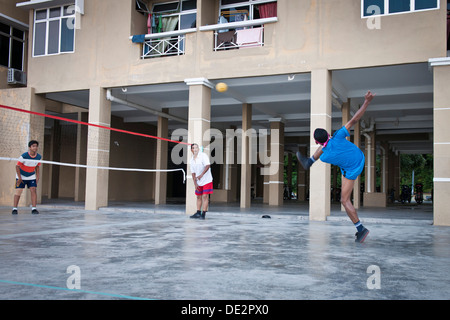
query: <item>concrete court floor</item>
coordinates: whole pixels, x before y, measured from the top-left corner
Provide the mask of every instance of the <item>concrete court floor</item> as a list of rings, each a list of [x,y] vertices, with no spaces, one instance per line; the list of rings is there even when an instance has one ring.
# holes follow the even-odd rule
[[[450,299],[450,276],[448,272],[450,263],[450,227],[431,226],[429,210],[393,209],[390,215],[386,217],[386,210],[360,210],[361,219],[371,232],[363,245],[354,242],[355,228],[338,207],[334,209],[328,222],[312,222],[307,219],[307,207],[288,206],[278,209],[257,205],[243,211],[235,206],[213,206],[204,221],[189,219],[177,205],[156,206],[117,203],[97,211],[86,211],[77,205],[61,204],[39,206],[41,214],[31,215],[28,208],[19,208],[19,215],[11,216],[9,207],[0,207],[0,300],[99,300],[122,299],[192,300],[343,300],[354,299],[371,300]],[[272,219],[262,219],[261,214],[270,214]]]

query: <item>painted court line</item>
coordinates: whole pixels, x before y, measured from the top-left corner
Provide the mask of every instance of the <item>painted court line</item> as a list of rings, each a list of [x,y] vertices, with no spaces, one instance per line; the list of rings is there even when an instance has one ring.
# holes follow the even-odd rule
[[[89,291],[77,289],[72,289],[60,287],[51,286],[35,284],[27,283],[12,281],[4,280],[0,280],[0,283],[4,283],[8,284],[26,286],[49,289],[60,290],[68,291],[76,293],[85,293],[98,295],[102,295],[111,297],[127,299],[140,300],[154,300],[156,299],[151,299],[131,296],[115,294],[100,292]]]

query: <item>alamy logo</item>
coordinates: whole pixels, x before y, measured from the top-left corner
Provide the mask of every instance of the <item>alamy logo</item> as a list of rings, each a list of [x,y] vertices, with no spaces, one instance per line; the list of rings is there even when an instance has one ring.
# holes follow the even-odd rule
[[[81,289],[81,272],[80,267],[75,265],[72,265],[67,267],[66,273],[71,274],[68,278],[66,282],[67,288],[70,289],[77,289],[77,290]]]
[[[211,163],[230,165],[235,164],[260,164],[264,166],[261,170],[261,175],[269,175],[276,174],[279,169],[279,164],[280,144],[276,142],[280,140],[280,133],[278,129],[259,129],[258,131],[254,129],[249,129],[245,131],[241,129],[227,129],[224,135],[219,129],[207,129],[203,135],[203,141],[210,141],[210,144],[204,146],[204,150],[208,153]],[[171,160],[176,165],[184,164],[188,163],[191,156],[189,146],[179,143],[171,150]],[[171,140],[188,143],[189,137],[187,129],[182,128],[174,130],[171,136]],[[249,148],[248,157],[242,153],[242,143],[243,139],[247,139]]]
[[[375,265],[370,265],[367,269],[367,274],[371,274],[368,278],[366,284],[368,289],[372,290],[375,289],[380,289],[381,287],[381,271],[379,266]]]
[[[380,18],[381,13],[381,9],[379,6],[375,5],[371,5],[367,7],[366,13],[372,15],[368,17],[366,24],[368,29],[372,30],[376,29],[377,30],[381,29],[381,16]]]
[[[80,15],[81,11],[82,11],[80,7],[75,5],[70,5],[67,9],[66,14],[69,15],[66,22],[67,29],[71,30],[76,29],[81,29],[81,20]]]

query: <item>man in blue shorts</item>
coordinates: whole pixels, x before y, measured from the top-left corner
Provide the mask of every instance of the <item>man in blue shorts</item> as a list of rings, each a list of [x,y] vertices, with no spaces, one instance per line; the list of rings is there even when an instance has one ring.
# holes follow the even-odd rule
[[[356,242],[362,243],[370,232],[362,225],[356,211],[350,199],[356,178],[360,175],[364,168],[365,160],[363,152],[355,145],[345,138],[351,135],[349,132],[352,126],[358,122],[362,117],[374,96],[369,90],[365,96],[365,100],[363,105],[346,125],[341,128],[331,137],[326,130],[319,128],[315,130],[314,135],[315,140],[320,146],[311,158],[306,158],[297,151],[297,158],[306,170],[310,168],[314,162],[319,159],[324,162],[340,167],[342,173],[341,198],[341,202],[345,209],[347,214],[357,229],[356,238]]]
[[[36,190],[39,179],[39,168],[40,164],[39,160],[43,157],[37,152],[39,144],[37,140],[33,140],[28,143],[29,151],[22,154],[19,159],[16,166],[16,192],[14,196],[14,206],[12,212],[13,216],[18,213],[17,207],[22,193],[26,185],[30,191],[31,195],[32,209],[31,214],[40,214],[36,208],[37,200],[37,195]]]

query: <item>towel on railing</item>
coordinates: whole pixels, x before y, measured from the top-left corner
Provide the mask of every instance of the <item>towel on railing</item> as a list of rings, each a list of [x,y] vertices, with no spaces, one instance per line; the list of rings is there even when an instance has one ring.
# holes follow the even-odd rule
[[[234,43],[236,42],[235,35],[235,31],[227,31],[229,32],[218,33],[217,38],[217,40],[218,44],[225,43],[230,43],[230,42]]]
[[[132,40],[133,43],[143,43],[145,40],[145,34],[141,34],[143,35],[133,35]]]
[[[238,45],[254,46],[258,46],[262,44],[262,29],[261,27],[259,28],[246,29],[238,30],[236,31],[237,35],[236,40]]]

